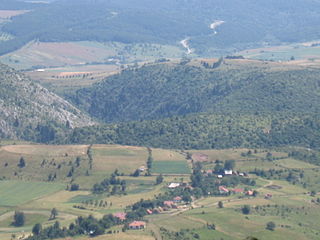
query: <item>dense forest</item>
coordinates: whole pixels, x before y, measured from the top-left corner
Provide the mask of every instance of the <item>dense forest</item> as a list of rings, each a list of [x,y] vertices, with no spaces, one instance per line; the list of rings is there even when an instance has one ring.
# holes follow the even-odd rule
[[[63,144],[93,144],[98,143],[131,145],[183,149],[213,149],[236,148],[246,147],[247,148],[265,148],[291,146],[301,146],[315,149],[319,149],[320,143],[320,119],[318,115],[293,114],[286,113],[276,114],[271,115],[259,114],[226,114],[222,115],[210,114],[195,114],[184,116],[179,116],[158,120],[151,120],[112,124],[102,124],[89,127],[84,127],[71,129],[53,122],[40,125],[36,127],[31,127],[19,136],[26,140],[46,143]]]
[[[133,68],[125,70],[120,74],[112,76],[88,88],[81,89],[69,97],[76,105],[85,110],[91,115],[106,122],[112,122],[154,119],[201,112],[222,113],[246,113],[301,112],[308,112],[312,113],[319,112],[320,92],[319,69],[296,68],[284,67],[278,69],[277,65],[243,61],[225,60],[220,67],[214,69],[195,64],[191,63],[170,64],[158,64],[145,66],[137,69]]]
[[[22,8],[33,9],[33,11],[13,18],[11,22],[2,27],[2,31],[12,34],[16,37],[9,41],[0,43],[0,55],[15,50],[31,40],[37,40],[50,42],[87,40],[104,42],[111,41],[127,43],[146,42],[172,44],[177,44],[183,39],[189,36],[191,47],[196,49],[196,53],[200,55],[207,55],[266,44],[274,44],[312,40],[319,38],[320,32],[318,25],[320,17],[319,11],[320,3],[315,0],[298,0],[293,4],[284,0],[269,0],[261,3],[253,0],[234,0],[226,2],[221,0],[214,1],[208,0],[199,1],[193,0],[189,1],[183,0],[165,0],[160,2],[155,0],[130,1],[126,0],[113,0],[109,1],[97,0],[65,0],[55,1],[49,4],[36,4],[32,6],[17,1],[10,5],[7,0],[3,8]],[[225,22],[214,29],[210,29],[210,25],[217,20]]]

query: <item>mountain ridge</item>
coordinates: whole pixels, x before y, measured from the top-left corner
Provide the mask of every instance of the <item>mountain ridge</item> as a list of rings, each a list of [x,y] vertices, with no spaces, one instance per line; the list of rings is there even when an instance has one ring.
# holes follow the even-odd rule
[[[65,100],[36,83],[33,82],[24,75],[5,65],[0,64],[0,133],[1,137],[16,138],[21,135],[25,135],[28,129],[36,128],[40,124],[44,124],[47,122],[52,122],[59,125],[66,126],[71,128],[76,127],[88,126],[94,124],[90,117],[84,114]]]

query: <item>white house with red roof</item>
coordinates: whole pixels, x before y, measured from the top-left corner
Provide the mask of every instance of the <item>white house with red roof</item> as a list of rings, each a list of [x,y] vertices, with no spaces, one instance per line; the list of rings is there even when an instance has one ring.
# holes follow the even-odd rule
[[[129,224],[129,229],[137,230],[141,229],[145,229],[146,227],[146,222],[142,221],[135,221]]]

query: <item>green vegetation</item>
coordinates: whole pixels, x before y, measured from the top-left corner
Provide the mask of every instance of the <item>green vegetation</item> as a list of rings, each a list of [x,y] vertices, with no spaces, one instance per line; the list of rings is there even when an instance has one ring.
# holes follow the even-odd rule
[[[139,145],[143,146],[148,145],[154,147],[185,149],[220,149],[237,147],[258,148],[288,146],[292,145],[316,148],[320,146],[319,139],[319,131],[320,121],[319,116],[315,115],[283,113],[274,113],[273,115],[263,114],[230,114],[226,115],[208,114],[202,114],[168,118],[167,119],[122,123],[96,126],[85,128],[74,129],[67,140],[63,139],[64,143],[103,143],[108,144],[113,143],[129,145]]]
[[[314,113],[320,111],[320,101],[318,76],[320,72],[317,68],[313,69],[283,66],[279,69],[277,64],[263,64],[259,62],[250,63],[245,60],[225,60],[225,64],[215,70],[207,69],[198,65],[196,61],[190,65],[172,64],[161,64],[149,65],[136,69],[128,69],[101,82],[95,84],[91,87],[79,90],[70,98],[76,105],[90,113],[91,115],[107,122],[155,119],[201,112],[252,114],[288,112],[301,113]]]
[[[50,4],[34,4],[20,3],[15,0],[13,4],[5,3],[4,8],[11,7],[34,10],[26,14],[13,18],[11,22],[4,26],[3,30],[17,37],[0,44],[0,54],[8,53],[21,47],[28,42],[37,39],[44,42],[64,41],[97,41],[102,42],[113,41],[125,43],[165,43],[176,44],[187,36],[190,37],[191,46],[196,48],[198,54],[205,55],[219,55],[223,52],[230,52],[234,49],[242,49],[246,47],[261,45],[262,43],[277,44],[284,42],[298,42],[317,39],[319,32],[316,24],[319,16],[314,9],[319,9],[319,3],[311,0],[304,1],[298,0],[293,7],[286,0],[279,1],[271,0],[266,4],[248,1],[233,0],[227,5],[222,2],[217,2],[213,8],[211,0],[204,0],[200,6],[196,0],[189,1],[187,5],[180,1],[142,1],[137,2],[119,1],[98,1],[94,2],[83,0],[71,1],[55,1]],[[210,29],[210,25],[215,20],[214,16],[225,23],[215,29]],[[282,13],[283,8],[287,10],[286,14]]]
[[[0,181],[0,189],[1,193],[0,206],[17,206],[21,204],[25,203],[34,199],[48,195],[63,189],[63,185],[55,183],[35,182],[31,182],[9,181]]]
[[[155,173],[168,174],[190,174],[190,170],[186,161],[155,161],[153,164],[153,170],[151,170]]]

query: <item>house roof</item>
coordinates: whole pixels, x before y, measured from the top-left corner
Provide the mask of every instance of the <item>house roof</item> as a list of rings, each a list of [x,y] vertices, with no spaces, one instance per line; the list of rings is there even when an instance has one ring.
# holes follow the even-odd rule
[[[180,183],[170,183],[168,187],[169,188],[175,188],[180,186]]]
[[[120,212],[118,213],[114,213],[113,216],[119,218],[121,220],[126,220],[126,217],[127,213],[124,213]]]
[[[182,199],[182,197],[178,196],[173,199],[175,201],[181,201]]]
[[[231,190],[236,193],[240,193],[244,192],[244,189],[240,188],[236,188],[236,189]]]
[[[234,170],[224,170],[224,174],[228,175],[232,175],[233,171]]]
[[[175,205],[174,204],[174,202],[172,201],[164,201],[163,204],[167,206]]]
[[[219,186],[219,191],[228,192],[229,192],[229,190],[223,186]]]
[[[252,190],[248,190],[246,193],[246,194],[251,196],[252,194],[253,196],[253,191]]]
[[[146,222],[142,221],[135,221],[131,223],[130,222],[129,227],[136,227],[145,226],[146,224]]]
[[[146,210],[148,214],[152,214],[154,212],[152,210],[148,209]]]

